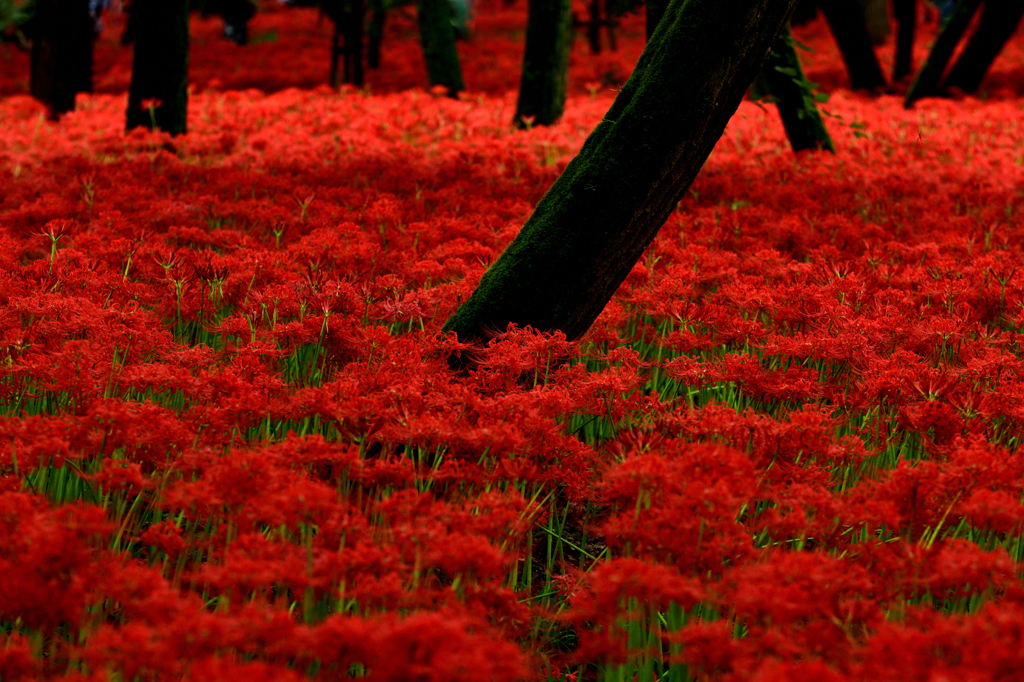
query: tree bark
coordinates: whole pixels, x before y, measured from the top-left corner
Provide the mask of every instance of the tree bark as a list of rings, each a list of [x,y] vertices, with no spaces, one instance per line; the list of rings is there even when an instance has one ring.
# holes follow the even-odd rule
[[[335,25],[332,56],[331,85],[336,88],[339,84],[338,61],[341,57],[343,65],[341,77],[342,82],[361,87],[364,83],[363,60],[363,37],[365,18],[365,5],[363,0],[349,0],[335,6],[329,14]]]
[[[74,110],[76,93],[92,91],[92,70],[94,23],[89,12],[88,0],[37,0],[33,22],[35,30],[31,53],[31,95],[49,106],[51,118],[55,119],[64,113]]]
[[[835,151],[834,145],[824,125],[792,41],[792,37],[787,26],[772,49],[762,70],[765,87],[775,101],[793,151],[797,152],[812,149]]]
[[[856,0],[820,0],[820,5],[842,54],[853,88],[873,90],[885,87],[886,83],[873,48],[872,42]]]
[[[126,129],[155,126],[173,135],[186,133],[188,51],[189,45],[188,0],[134,0],[132,7],[132,19],[135,31],[133,67],[126,121]]]
[[[917,4],[916,0],[894,0],[894,15],[898,24],[897,35],[896,52],[893,75],[893,80],[897,82],[912,72],[913,68],[912,55],[916,23]]]
[[[564,109],[567,85],[569,55],[573,31],[570,0],[530,0],[523,70],[519,95],[514,121],[517,126],[524,127],[531,125],[550,125],[560,118]]]
[[[451,21],[451,11],[448,0],[417,0],[420,33],[428,75],[428,81],[431,86],[446,86],[451,96],[464,89],[463,81],[455,41],[455,31]]]
[[[386,12],[382,2],[379,0],[372,6],[370,23],[368,31],[368,67],[374,69],[379,68],[380,64],[380,58],[381,44],[383,36],[386,19]]]
[[[926,61],[907,94],[904,104],[908,109],[919,99],[937,94],[940,81],[957,45],[967,29],[970,22],[980,5],[981,0],[961,0],[943,26]]]
[[[544,331],[561,330],[571,339],[581,338],[627,276],[698,173],[786,23],[798,0],[672,0],[626,85],[576,157],[542,199],[517,237],[485,275],[471,297],[444,326],[444,332],[455,331],[460,341],[480,343],[512,322]]]
[[[1024,4],[1019,0],[987,0],[978,27],[943,84],[942,89],[956,87],[964,92],[971,93],[976,92],[990,66],[1018,27],[1024,14]]]

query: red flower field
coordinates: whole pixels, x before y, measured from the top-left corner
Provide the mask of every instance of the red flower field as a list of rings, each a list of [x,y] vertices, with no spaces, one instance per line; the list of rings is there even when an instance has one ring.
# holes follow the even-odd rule
[[[908,112],[897,94],[852,93],[824,23],[797,28],[809,76],[830,93],[826,121],[839,153],[792,153],[774,108],[743,102],[694,185],[588,334],[577,342],[512,327],[495,337],[475,370],[460,376],[444,362],[458,340],[438,334],[608,108],[643,44],[642,18],[624,19],[617,51],[591,56],[582,40],[575,45],[567,113],[555,127],[512,129],[525,6],[482,5],[473,42],[462,46],[468,92],[456,101],[425,91],[412,14],[395,13],[381,65],[364,90],[326,88],[328,28],[311,11],[278,9],[257,16],[248,48],[220,41],[215,19],[196,19],[188,135],[122,131],[131,51],[117,46],[117,13],[97,46],[96,93],[55,124],[27,94],[27,57],[0,45],[0,406],[0,679],[7,680],[541,680],[1015,680],[1024,672],[1024,358],[1024,45],[1018,36],[998,60],[977,98],[923,100]],[[933,23],[921,31],[918,64],[935,34]]]

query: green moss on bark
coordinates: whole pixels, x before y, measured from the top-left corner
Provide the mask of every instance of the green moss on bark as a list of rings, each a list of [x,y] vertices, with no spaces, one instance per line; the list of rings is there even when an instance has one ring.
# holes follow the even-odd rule
[[[643,253],[699,171],[770,51],[798,0],[672,0],[633,72],[602,122],[595,128],[579,153],[539,203],[516,239],[484,276],[472,296],[445,325],[444,331],[455,331],[461,340],[479,342],[511,322],[545,331],[562,330],[570,338],[578,338],[585,333]]]
[[[793,39],[787,27],[771,51],[762,70],[765,86],[775,101],[792,148],[796,152],[812,149],[835,151],[833,143],[825,127],[793,43]]]
[[[538,125],[550,125],[559,119],[563,113],[566,94],[569,55],[573,30],[570,0],[530,0],[523,72],[514,122],[521,127],[527,127],[529,120]]]

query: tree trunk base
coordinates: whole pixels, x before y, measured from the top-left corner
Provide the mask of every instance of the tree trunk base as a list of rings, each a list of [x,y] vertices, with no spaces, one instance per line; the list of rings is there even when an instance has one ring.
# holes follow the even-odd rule
[[[189,33],[188,0],[134,0],[132,7],[132,18],[135,34],[132,78],[129,93],[129,103],[126,118],[126,129],[138,127],[155,127],[174,135],[185,133],[187,126],[187,84]]]
[[[461,343],[484,344],[496,331],[504,331],[511,322],[546,332],[561,330],[570,339],[578,339],[587,331],[656,235],[705,162],[787,22],[798,0],[689,0],[669,3],[664,17],[609,111],[590,135],[582,149],[542,199],[514,241],[485,274],[475,292],[445,324],[443,332],[455,332]]]
[[[872,42],[856,0],[820,0],[820,6],[843,56],[853,89],[879,90],[885,87],[886,83],[873,48]]]

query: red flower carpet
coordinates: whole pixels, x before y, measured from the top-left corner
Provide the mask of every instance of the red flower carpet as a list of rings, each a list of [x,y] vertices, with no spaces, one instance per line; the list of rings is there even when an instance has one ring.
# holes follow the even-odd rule
[[[131,49],[117,46],[119,15],[112,14],[97,45],[96,94],[79,96],[77,110],[54,123],[27,94],[27,56],[0,44],[0,478],[0,679],[7,680],[589,680],[1015,680],[1024,672],[1024,406],[1024,70],[1020,37],[1005,49],[976,97],[924,100],[908,111],[897,94],[852,93],[824,23],[798,28],[808,75],[831,94],[825,120],[839,152],[792,154],[774,106],[743,102],[691,189],[590,331],[579,342],[512,326],[494,337],[474,371],[459,375],[444,362],[458,341],[439,333],[606,111],[644,43],[642,17],[623,20],[617,51],[591,55],[583,39],[574,46],[567,114],[552,127],[512,128],[526,7],[482,5],[474,38],[462,46],[468,92],[456,100],[426,91],[412,10],[397,10],[367,89],[325,87],[329,29],[313,11],[276,9],[256,16],[247,48],[220,41],[216,19],[194,19],[188,135],[123,130]],[[935,33],[934,23],[921,29],[918,65]]]

